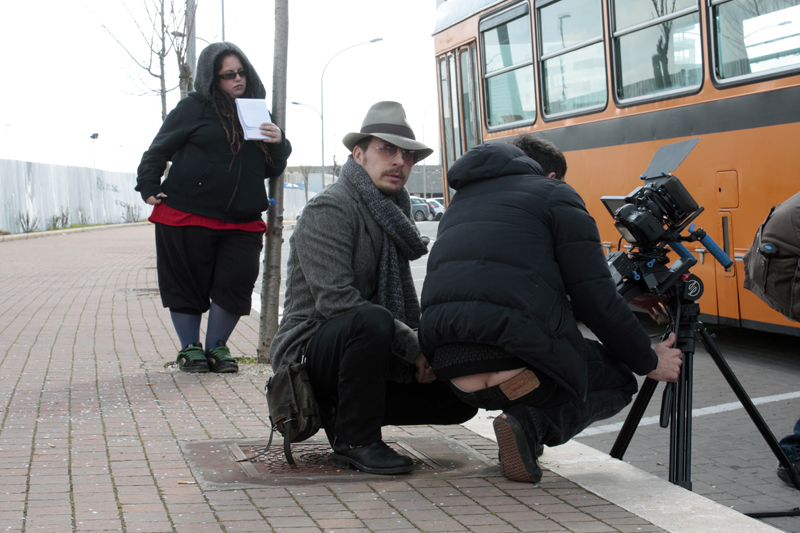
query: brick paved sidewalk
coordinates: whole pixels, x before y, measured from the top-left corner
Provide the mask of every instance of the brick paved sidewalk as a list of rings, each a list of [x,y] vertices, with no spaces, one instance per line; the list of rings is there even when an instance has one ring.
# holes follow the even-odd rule
[[[494,464],[496,444],[460,426],[389,428],[392,437],[436,436],[470,448],[488,463],[479,475],[375,477],[353,481],[352,474],[342,473],[341,481],[280,486],[209,488],[195,462],[205,457],[186,457],[186,444],[224,439],[262,439],[269,433],[263,389],[264,375],[188,375],[168,366],[178,350],[167,311],[162,308],[157,292],[153,230],[150,225],[131,225],[100,231],[61,234],[41,238],[0,242],[0,442],[0,531],[125,531],[129,532],[320,531],[341,533],[350,531],[525,532],[535,531],[642,532],[665,530],[588,491],[549,470],[538,486],[505,481]],[[242,320],[229,344],[234,356],[254,356],[259,323],[251,317]],[[240,467],[230,461],[231,472]]]

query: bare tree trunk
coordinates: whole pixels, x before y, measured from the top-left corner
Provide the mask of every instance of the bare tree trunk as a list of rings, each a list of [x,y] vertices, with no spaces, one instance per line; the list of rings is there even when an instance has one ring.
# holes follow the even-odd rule
[[[164,0],[161,0],[160,18],[161,26],[160,30],[161,46],[161,52],[159,55],[159,62],[161,75],[160,78],[160,92],[162,111],[162,122],[166,119],[167,113],[167,93],[165,75],[165,58],[167,49],[166,44],[167,26],[165,21],[164,4]]]
[[[263,269],[261,301],[261,317],[257,353],[259,363],[269,363],[269,348],[278,328],[278,322],[281,270],[281,249],[283,241],[283,205],[284,183],[283,174],[275,178],[270,179],[269,188],[270,197],[274,198],[275,203],[268,212],[266,240]],[[288,0],[275,0],[275,27],[272,116],[275,124],[285,130],[285,120],[287,73],[288,31],[289,27],[288,16]]]
[[[180,89],[181,99],[185,98],[191,90],[192,80],[191,75],[191,71],[187,63],[179,64],[180,74]]]
[[[196,63],[195,52],[195,33],[194,24],[196,12],[195,0],[186,0],[184,23],[183,32],[173,32],[172,34],[176,39],[173,43],[176,53],[179,71],[180,89],[181,99],[185,98],[194,89],[193,85],[195,64]]]

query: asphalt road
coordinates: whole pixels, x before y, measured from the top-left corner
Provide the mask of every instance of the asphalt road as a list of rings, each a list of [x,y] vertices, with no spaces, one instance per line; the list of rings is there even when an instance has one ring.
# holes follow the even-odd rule
[[[736,396],[699,341],[694,358],[692,438],[691,451],[691,479],[693,491],[742,512],[783,510],[800,507],[800,492],[787,486],[775,476],[777,461],[757,429],[737,400]],[[789,433],[800,414],[800,338],[708,325],[708,330],[715,335],[717,345],[746,392],[753,400],[768,426],[778,439]],[[660,428],[657,419],[660,408],[663,386],[658,387],[623,459],[642,469],[668,480],[669,463],[669,429]],[[576,438],[579,442],[608,453],[618,434],[619,426],[627,415],[627,409],[615,417],[595,424]],[[800,517],[764,519],[767,523],[787,531],[800,533]],[[418,292],[422,289],[427,261],[425,256],[411,263],[412,273]],[[417,222],[422,234],[435,240],[438,222]],[[283,262],[282,274],[284,278],[292,227],[284,229]],[[661,329],[643,315],[642,320],[651,334],[657,335]],[[591,331],[585,330],[586,336],[592,336]]]

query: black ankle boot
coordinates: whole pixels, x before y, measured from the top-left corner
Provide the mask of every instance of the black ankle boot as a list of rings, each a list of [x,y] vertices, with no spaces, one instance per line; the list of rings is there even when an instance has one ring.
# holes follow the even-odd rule
[[[353,447],[338,440],[333,444],[333,464],[338,468],[355,468],[364,472],[374,474],[396,474],[412,472],[414,468],[413,461],[410,457],[399,454],[382,441],[377,441],[368,445]]]

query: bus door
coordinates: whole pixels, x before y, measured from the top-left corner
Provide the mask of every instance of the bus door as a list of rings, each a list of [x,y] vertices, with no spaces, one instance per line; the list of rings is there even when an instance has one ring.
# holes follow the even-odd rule
[[[718,217],[718,230],[717,235],[721,235],[721,242],[716,242],[734,262],[730,267],[726,268],[715,261],[715,276],[719,324],[740,327],[739,289],[740,283],[738,282],[734,254],[734,216],[739,206],[738,183],[738,173],[734,171],[721,171],[716,173],[717,200],[719,212]]]
[[[444,150],[443,162],[446,170],[466,151],[480,143],[480,112],[477,70],[476,46],[474,42],[449,52],[439,58],[440,95],[442,107],[441,121],[443,134],[442,142]],[[452,191],[445,191],[445,200],[449,203]]]

